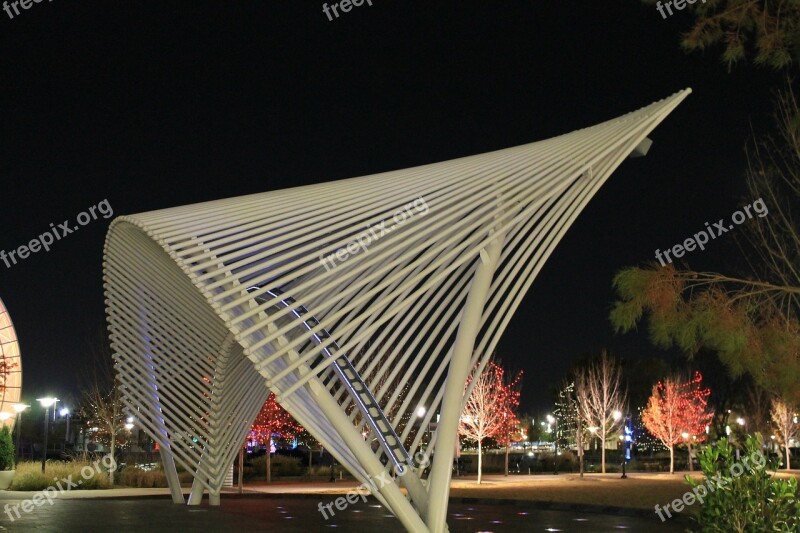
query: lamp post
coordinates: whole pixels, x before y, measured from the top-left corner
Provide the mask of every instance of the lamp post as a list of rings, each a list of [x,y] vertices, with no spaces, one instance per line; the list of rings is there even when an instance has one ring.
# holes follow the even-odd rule
[[[554,475],[558,475],[558,437],[557,426],[558,428],[557,419],[553,416],[549,414],[546,417],[549,424],[553,425],[553,429],[554,439],[553,438],[554,446]]]
[[[60,416],[66,419],[65,438],[65,447],[70,441],[70,422],[71,414],[69,408],[63,407],[59,412]]]
[[[624,452],[622,466],[622,474],[621,479],[627,479],[626,470],[626,464],[631,458],[630,450],[631,446],[633,430],[632,429],[632,424],[631,415],[626,415],[626,422],[624,428]]]
[[[31,406],[23,403],[15,403],[11,406],[17,414],[17,417],[15,423],[16,427],[15,446],[15,456],[19,456],[19,442],[21,430],[22,413]]]
[[[42,473],[45,473],[48,441],[49,421],[49,408],[57,402],[57,398],[47,397],[37,399],[45,409],[44,439],[43,453],[42,458],[42,465],[41,467]]]
[[[427,411],[425,407],[421,406],[416,410],[416,414],[417,418],[422,419],[425,415]],[[426,435],[425,431],[423,429],[423,436],[427,436],[429,440],[430,436],[429,433]],[[430,428],[428,424],[428,426],[428,431]],[[422,430],[421,426],[419,430]]]

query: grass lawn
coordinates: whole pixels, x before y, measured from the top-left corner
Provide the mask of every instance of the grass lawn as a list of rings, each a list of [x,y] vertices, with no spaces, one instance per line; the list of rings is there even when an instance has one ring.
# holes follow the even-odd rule
[[[664,504],[683,495],[689,488],[681,474],[632,474],[626,479],[621,479],[619,474],[586,474],[582,480],[578,475],[567,474],[556,476],[515,476],[486,476],[482,485],[477,485],[474,480],[463,481],[457,479],[452,482],[451,497],[492,498],[600,505],[620,507],[652,509],[656,503]]]
[[[690,489],[684,480],[683,473],[670,474],[666,473],[633,473],[626,479],[621,479],[619,474],[586,474],[582,480],[578,475],[570,474],[555,476],[484,476],[484,483],[478,486],[473,478],[454,478],[450,497],[491,498],[600,505],[630,508],[653,509],[656,504],[663,505],[681,496]]]

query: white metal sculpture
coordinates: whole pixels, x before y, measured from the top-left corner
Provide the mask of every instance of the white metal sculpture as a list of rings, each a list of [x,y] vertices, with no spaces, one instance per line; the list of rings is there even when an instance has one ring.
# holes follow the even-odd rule
[[[688,89],[621,118],[541,142],[425,166],[340,181],[120,217],[113,222],[106,240],[104,274],[111,339],[127,403],[142,427],[157,441],[175,502],[184,502],[173,461],[195,475],[189,504],[197,504],[207,489],[212,504],[217,504],[224,477],[268,391],[361,482],[373,483],[375,496],[411,531],[444,531],[452,465],[467,374],[475,363],[485,364],[518,305],[549,255],[591,197],[625,158],[650,146],[646,136],[690,93]],[[432,455],[430,474],[423,481],[419,462]],[[435,416],[440,418],[432,436],[426,430]],[[403,473],[386,484],[386,470]]]

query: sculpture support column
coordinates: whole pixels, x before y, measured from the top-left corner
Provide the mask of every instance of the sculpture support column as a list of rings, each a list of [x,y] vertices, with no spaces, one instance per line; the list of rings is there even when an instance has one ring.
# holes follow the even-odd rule
[[[437,430],[437,444],[429,479],[429,503],[426,518],[427,527],[434,533],[441,533],[447,530],[446,521],[452,466],[458,434],[458,425],[464,402],[463,396],[466,381],[469,375],[475,340],[479,330],[481,317],[489,292],[494,272],[501,254],[504,235],[497,235],[485,250],[481,250],[479,262],[465,303],[461,321],[454,345],[452,358],[449,365],[439,424]]]
[[[168,482],[173,503],[180,504],[184,504],[185,502],[173,457],[171,452],[163,447],[159,447],[159,452],[163,469]]]

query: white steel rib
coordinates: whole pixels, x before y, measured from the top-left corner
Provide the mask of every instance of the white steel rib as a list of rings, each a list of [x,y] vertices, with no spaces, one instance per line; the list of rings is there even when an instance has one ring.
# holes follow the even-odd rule
[[[691,92],[687,89],[623,117],[544,141],[445,162],[350,179],[119,217],[111,224],[105,244],[104,275],[109,330],[126,403],[140,426],[158,443],[174,501],[183,502],[175,462],[194,474],[190,504],[198,504],[206,490],[212,504],[218,504],[223,479],[269,390],[276,392],[278,401],[411,531],[445,532],[450,477],[467,376],[474,364],[485,364],[519,304],[558,242],[609,175],[630,155],[649,148],[648,134]],[[429,475],[422,480],[427,457],[433,457]],[[426,430],[438,414],[437,430],[432,436]]]

